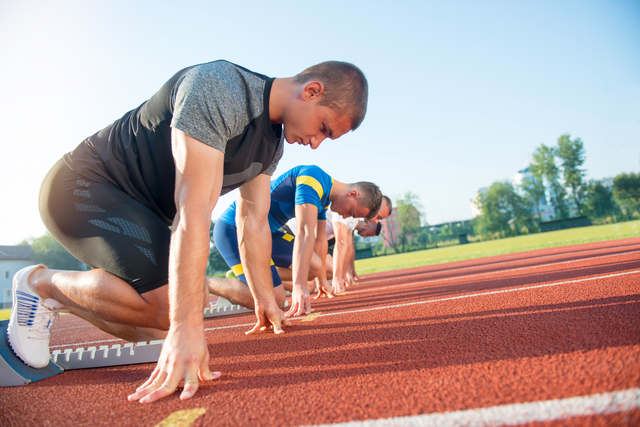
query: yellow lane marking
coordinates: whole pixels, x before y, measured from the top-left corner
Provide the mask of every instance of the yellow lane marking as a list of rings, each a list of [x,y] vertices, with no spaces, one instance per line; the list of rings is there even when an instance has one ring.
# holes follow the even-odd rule
[[[193,408],[195,409],[181,410],[172,413],[165,419],[156,425],[155,427],[187,427],[191,426],[196,419],[205,413],[206,413],[207,409],[205,408]]]
[[[320,316],[322,312],[314,312],[310,314],[300,321],[305,322],[316,320],[315,319],[319,316]]]

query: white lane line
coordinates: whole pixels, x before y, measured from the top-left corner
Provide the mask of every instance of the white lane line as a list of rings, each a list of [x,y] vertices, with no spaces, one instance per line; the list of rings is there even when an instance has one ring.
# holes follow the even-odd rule
[[[317,317],[320,317],[356,313],[402,307],[434,303],[439,302],[485,296],[490,295],[536,289],[583,282],[622,276],[632,274],[640,274],[640,270],[627,272],[589,278],[552,283],[515,288],[471,294],[442,298],[438,299],[391,305],[380,307],[376,307],[339,312],[335,312],[323,313]]]
[[[626,390],[568,398],[497,406],[467,410],[374,420],[358,421],[323,425],[315,427],[433,427],[440,426],[471,427],[505,425],[520,425],[538,422],[565,420],[575,417],[616,414],[638,410],[640,406],[640,387]]]
[[[503,261],[490,264],[473,265],[428,272],[418,272],[403,276],[403,278],[448,272],[457,272],[467,270],[474,270],[490,266],[493,267],[518,262],[555,257],[566,255],[578,254],[581,252],[596,252],[612,248],[602,248],[586,251],[579,251],[560,254],[556,254],[544,255],[531,258],[521,258],[514,260]],[[578,260],[572,260],[553,262],[545,264],[521,267],[507,271],[548,266],[550,265],[584,261],[588,261],[596,259],[633,254],[639,250],[637,249],[631,251],[618,254],[613,254],[582,258]],[[393,277],[388,277],[383,279],[378,279],[366,282],[366,284],[370,284],[388,280]],[[482,274],[492,274],[497,272],[495,271],[491,272],[481,273]],[[431,265],[421,266],[423,267],[427,267],[438,264],[433,264]],[[417,267],[406,267],[409,268],[419,268]],[[483,258],[476,258],[479,260]]]
[[[478,297],[503,293],[516,292],[527,290],[577,283],[623,276],[633,274],[640,274],[640,270],[613,274],[582,279],[530,286],[518,288],[472,294],[422,301],[361,309],[336,312],[323,313],[316,317],[321,317],[365,312],[426,304],[453,300]],[[205,328],[204,331],[208,331],[255,326],[255,322],[254,323],[241,324],[218,327]],[[111,340],[97,341],[90,342],[52,346],[49,348],[79,346],[117,341],[123,341],[116,339]],[[291,318],[290,320],[300,320],[305,318],[305,316]]]
[[[528,290],[578,283],[623,276],[633,274],[640,274],[640,270],[626,272],[575,280],[551,283],[517,288],[455,296],[437,299],[398,304],[375,307],[337,312],[324,312],[316,317],[320,317],[359,313],[371,311],[381,310],[420,305],[462,299],[513,292],[518,292]],[[208,331],[238,327],[252,326],[255,324],[245,324],[241,325],[207,328],[204,331]],[[304,317],[295,317],[290,320],[295,320],[304,319]]]
[[[524,270],[533,269],[555,265],[568,264],[583,261],[570,260],[566,261],[552,262],[546,264],[513,268],[504,270],[499,270],[481,273],[473,273],[452,277],[430,279],[412,283],[386,286],[375,288],[375,290],[395,289],[403,287],[423,286],[430,283],[439,282],[444,282],[454,280],[462,280],[469,277],[475,277],[499,274]],[[636,253],[638,251],[634,251],[621,254],[605,255],[587,259],[584,261],[591,261],[597,259],[612,257],[616,257],[622,255],[627,255]],[[349,293],[361,293],[363,292],[370,293],[373,289],[363,289],[361,290],[349,290]],[[362,283],[366,285],[377,282],[377,281]],[[392,278],[388,278],[380,281],[386,281]],[[428,273],[421,273],[421,275],[428,275]],[[555,272],[549,272],[545,274],[550,274]],[[407,276],[403,276],[404,280]]]

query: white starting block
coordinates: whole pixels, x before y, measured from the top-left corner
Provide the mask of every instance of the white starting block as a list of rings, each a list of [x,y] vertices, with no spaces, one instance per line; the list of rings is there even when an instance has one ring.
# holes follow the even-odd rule
[[[211,307],[204,310],[204,317],[206,318],[229,315],[236,314],[250,313],[254,313],[256,311],[253,309],[244,307],[233,303],[223,297],[219,297],[216,303],[211,305]],[[289,306],[288,300],[285,300],[284,308]]]
[[[156,341],[134,343],[118,344],[112,346],[90,347],[86,349],[83,348],[61,350],[55,350],[51,355],[51,361],[65,370],[95,368],[157,362],[159,358],[164,340],[154,340]]]
[[[229,315],[233,314],[254,313],[254,309],[247,308],[242,306],[231,303],[230,301],[222,297],[219,297],[216,303],[210,307],[204,309],[204,318],[209,318],[213,317]]]
[[[51,353],[49,366],[41,369],[33,368],[27,365],[13,353],[7,339],[7,329],[8,321],[1,321],[0,326],[0,387],[23,385],[38,381],[58,374],[66,370],[85,369],[157,362],[159,358],[164,340],[158,340],[146,342],[119,344],[111,346],[105,346],[60,350],[56,350]],[[204,310],[204,317],[207,318],[235,314],[254,313],[254,310],[235,304],[224,298],[220,297],[214,305]],[[288,306],[287,301],[284,306]]]

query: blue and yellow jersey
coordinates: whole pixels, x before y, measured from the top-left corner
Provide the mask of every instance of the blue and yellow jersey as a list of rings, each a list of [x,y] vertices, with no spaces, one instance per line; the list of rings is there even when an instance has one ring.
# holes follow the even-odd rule
[[[308,166],[298,166],[286,172],[271,182],[271,204],[269,214],[270,231],[275,232],[290,219],[295,217],[295,205],[312,204],[318,208],[318,220],[326,220],[326,210],[330,203],[329,198],[333,185],[333,179],[325,172],[317,166],[312,165]],[[229,224],[235,225],[236,202],[233,202],[230,207],[226,209],[219,219]]]

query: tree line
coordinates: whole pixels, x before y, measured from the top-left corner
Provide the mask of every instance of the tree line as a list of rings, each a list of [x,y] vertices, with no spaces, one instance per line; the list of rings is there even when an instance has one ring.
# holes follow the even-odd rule
[[[459,221],[433,226],[429,225],[418,196],[409,191],[395,201],[396,210],[390,236],[382,236],[373,247],[373,253],[379,255],[431,248],[457,243],[464,240],[466,235],[473,240],[501,238],[539,232],[541,223],[554,220],[562,220],[579,217],[587,217],[593,224],[601,224],[640,219],[640,173],[623,173],[611,178],[587,180],[584,165],[586,154],[583,141],[579,138],[572,139],[569,134],[562,134],[555,145],[542,144],[533,151],[530,163],[520,174],[521,181],[502,180],[494,182],[473,201],[481,214],[469,221]]]
[[[477,224],[476,233],[489,238],[512,236],[537,232],[540,223],[551,220],[559,220],[585,216],[595,223],[609,223],[640,218],[640,173],[623,173],[612,178],[585,180],[586,172],[583,167],[586,157],[583,141],[579,138],[571,139],[569,134],[559,136],[556,146],[541,145],[535,149],[529,167],[524,170],[522,182],[516,183],[506,180],[495,182],[474,201],[481,214],[476,219]],[[545,207],[548,212],[541,212]]]

